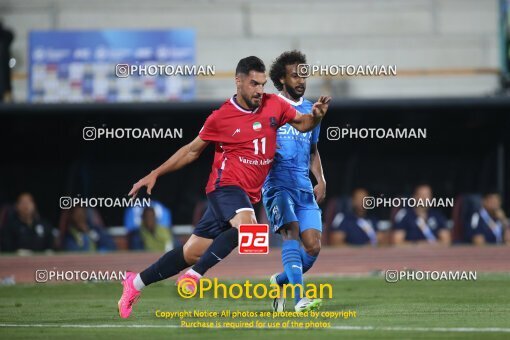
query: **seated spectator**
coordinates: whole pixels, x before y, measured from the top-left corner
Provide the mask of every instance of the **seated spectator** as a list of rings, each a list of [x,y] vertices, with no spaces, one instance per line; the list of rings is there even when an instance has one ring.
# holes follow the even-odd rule
[[[443,214],[435,209],[421,206],[417,206],[413,208],[402,208],[395,214],[394,223],[393,242],[396,246],[408,243],[424,243],[449,245],[451,241],[450,231],[447,227],[447,221]],[[428,185],[424,184],[416,187],[413,196],[417,202],[420,200],[424,201],[432,199],[432,188]]]
[[[501,197],[497,192],[485,193],[482,199],[482,206],[479,211],[472,214],[470,226],[466,230],[473,244],[477,245],[492,244],[510,244],[510,228],[509,221],[501,207]]]
[[[149,251],[160,252],[169,251],[173,249],[173,240],[169,229],[157,224],[156,215],[154,208],[144,208],[142,215],[142,221],[139,229],[132,231],[129,235],[130,245],[130,249],[141,249]]]
[[[369,196],[368,190],[361,188],[353,190],[352,197],[352,211],[346,212],[340,212],[336,215],[331,224],[331,229],[330,244],[335,246],[348,244],[351,245],[370,245],[375,246],[382,241],[382,233],[378,231],[378,221],[373,217],[368,216],[367,211],[363,206],[363,199]]]
[[[67,251],[76,251],[91,252],[98,251],[102,252],[115,250],[115,246],[113,240],[103,228],[90,223],[87,214],[87,208],[75,207],[70,212],[69,226],[68,224],[64,238],[64,249]]]
[[[144,209],[143,207],[138,207],[134,206],[126,209],[124,213],[124,225],[128,232],[139,229],[142,222],[142,216]],[[151,199],[150,207],[153,208],[156,214],[157,223],[165,227],[169,228],[172,224],[172,215],[170,210],[161,203],[159,201]]]
[[[23,193],[18,196],[15,206],[15,210],[13,214],[7,218],[7,223],[1,228],[1,250],[4,252],[13,252],[24,253],[33,251],[40,252],[53,250],[55,245],[55,241],[53,229],[46,221],[39,216],[33,197],[30,193]]]

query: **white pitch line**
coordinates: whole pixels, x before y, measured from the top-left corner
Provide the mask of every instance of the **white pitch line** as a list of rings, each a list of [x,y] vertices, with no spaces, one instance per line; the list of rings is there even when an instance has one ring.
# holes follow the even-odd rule
[[[95,325],[79,324],[14,324],[0,323],[0,327],[23,328],[85,328],[180,328],[180,325],[151,325],[129,324],[125,325],[121,324],[99,324]]]
[[[499,332],[510,333],[510,328],[501,328],[497,327],[483,328],[459,327],[411,327],[389,326],[333,326],[323,329],[348,330],[370,330],[393,331],[400,331],[423,332]]]
[[[322,330],[342,330],[365,331],[396,331],[419,332],[450,332],[471,333],[475,332],[500,333],[510,333],[510,328],[491,327],[487,328],[459,327],[421,327],[377,326],[331,326]],[[13,328],[179,328],[186,329],[186,327],[181,327],[178,325],[171,325],[123,324],[99,324],[95,325],[87,324],[22,324],[0,323],[0,327]],[[268,328],[238,328],[241,329],[270,329]],[[203,328],[206,329],[230,329],[227,327],[223,328]],[[303,330],[306,328],[291,328],[298,330]]]

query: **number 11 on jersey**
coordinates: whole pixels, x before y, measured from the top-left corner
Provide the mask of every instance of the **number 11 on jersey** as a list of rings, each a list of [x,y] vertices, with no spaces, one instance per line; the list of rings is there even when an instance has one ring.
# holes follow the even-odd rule
[[[253,140],[254,148],[254,154],[257,155],[259,154],[259,139],[255,139]],[[266,146],[266,137],[264,137],[260,140],[262,147],[262,154],[265,154]]]

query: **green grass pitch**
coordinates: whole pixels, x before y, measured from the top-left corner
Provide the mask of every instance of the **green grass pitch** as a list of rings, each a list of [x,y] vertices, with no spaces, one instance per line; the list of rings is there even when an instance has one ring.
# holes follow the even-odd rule
[[[118,317],[116,304],[121,292],[121,285],[116,283],[37,284],[0,287],[0,339],[51,338],[77,339],[94,337],[100,339],[160,338],[221,339],[271,339],[304,339],[369,338],[377,339],[411,338],[510,339],[510,276],[502,274],[484,275],[478,274],[478,281],[435,281],[386,283],[383,277],[343,278],[314,278],[307,282],[320,283],[331,283],[333,287],[333,300],[325,299],[321,311],[353,310],[357,312],[357,318],[329,320],[317,319],[331,322],[332,328],[307,330],[291,329],[199,329],[180,328],[178,319],[163,319],[155,317],[155,311],[203,310],[210,311],[233,310],[262,312],[270,310],[271,300],[228,300],[208,298],[204,299],[184,299],[179,296],[172,282],[159,283],[145,289],[131,319],[123,320]],[[270,322],[290,320],[288,318],[264,319],[258,320]],[[212,321],[208,319],[188,319],[192,321]],[[294,306],[289,301],[287,309]],[[253,319],[239,319],[247,322]]]

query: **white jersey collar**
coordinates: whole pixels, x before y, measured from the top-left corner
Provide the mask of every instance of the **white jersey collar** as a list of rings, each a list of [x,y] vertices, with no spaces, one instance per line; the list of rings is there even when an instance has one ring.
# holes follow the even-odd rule
[[[235,95],[230,98],[230,102],[239,110],[246,113],[256,113],[258,110],[260,106],[258,107],[254,110],[253,111],[247,110],[238,105],[235,99],[234,100]],[[262,105],[262,102],[261,103]]]
[[[286,101],[290,104],[294,106],[298,106],[302,104],[303,102],[303,97],[300,98],[298,102],[295,102],[289,99],[282,95],[282,93],[280,93],[277,95]]]

